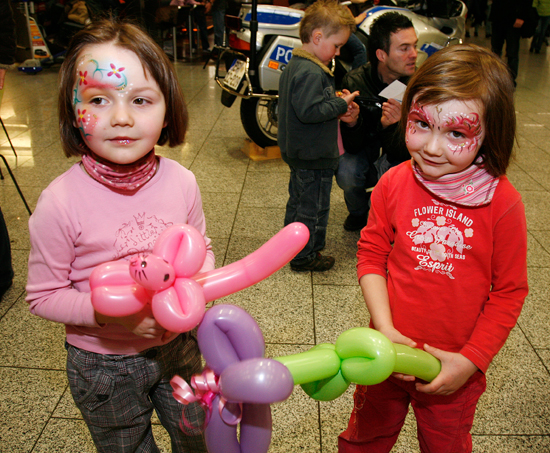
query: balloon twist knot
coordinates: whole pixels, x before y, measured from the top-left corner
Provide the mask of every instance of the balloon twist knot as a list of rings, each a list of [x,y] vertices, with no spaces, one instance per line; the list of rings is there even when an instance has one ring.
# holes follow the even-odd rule
[[[173,390],[172,394],[175,399],[182,404],[187,405],[194,402],[198,402],[205,411],[205,419],[200,428],[203,432],[210,420],[213,408],[213,403],[216,396],[220,395],[218,407],[219,414],[226,423],[232,425],[236,425],[241,421],[242,415],[242,403],[238,403],[239,415],[229,420],[225,420],[224,411],[227,401],[221,394],[219,383],[219,377],[210,368],[205,368],[201,374],[192,375],[189,385],[184,379],[177,375],[172,378],[170,382]],[[182,419],[185,426],[191,430],[196,429],[189,422],[184,415]]]

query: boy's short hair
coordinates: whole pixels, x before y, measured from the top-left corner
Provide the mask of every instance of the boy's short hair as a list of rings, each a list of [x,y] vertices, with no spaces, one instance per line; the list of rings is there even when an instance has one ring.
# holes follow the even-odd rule
[[[343,29],[349,29],[351,34],[356,30],[355,20],[349,9],[335,0],[318,0],[305,10],[305,14],[300,24],[300,28],[299,32],[302,43],[309,43],[314,30],[319,29],[323,30],[327,37],[337,33]]]
[[[97,45],[110,43],[135,53],[144,67],[157,83],[164,96],[166,107],[165,119],[167,126],[163,128],[157,144],[162,145],[167,143],[172,147],[183,143],[187,129],[188,119],[186,104],[173,67],[170,61],[162,49],[153,41],[151,37],[136,24],[114,18],[104,18],[94,22],[76,34],[72,39],[65,58],[60,70],[60,88],[58,106],[61,140],[64,152],[67,157],[81,155],[87,152],[87,148],[78,128],[74,126],[75,121],[74,104],[74,88],[77,81],[77,72],[76,67],[85,47],[91,45]]]
[[[505,174],[511,158],[516,134],[516,118],[513,98],[514,86],[509,70],[502,60],[489,50],[479,46],[478,45],[454,45],[438,51],[425,61],[409,81],[403,100],[400,124],[403,133],[405,133],[408,114],[413,100],[423,105],[435,105],[454,100],[480,102],[483,110],[483,121],[485,128],[485,137],[477,155],[483,158],[483,166],[492,176],[497,177]]]
[[[369,34],[367,46],[368,59],[372,67],[377,67],[378,63],[378,59],[376,55],[376,52],[379,48],[389,55],[391,44],[391,35],[405,29],[413,28],[413,24],[407,16],[394,11],[392,12],[388,12],[381,15],[373,21],[369,30]]]

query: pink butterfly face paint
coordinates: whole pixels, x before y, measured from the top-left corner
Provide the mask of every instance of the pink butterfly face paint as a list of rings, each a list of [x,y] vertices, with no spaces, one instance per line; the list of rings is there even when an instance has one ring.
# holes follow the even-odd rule
[[[475,159],[485,136],[482,118],[483,110],[480,103],[476,101],[463,102],[455,100],[436,105],[422,105],[414,100],[409,111],[407,123],[406,136],[407,147],[416,164],[426,176],[435,179],[445,174],[454,173],[461,171],[471,165]]]
[[[134,162],[153,149],[165,125],[166,107],[164,96],[156,81],[144,68],[137,55],[133,52],[109,43],[105,44],[86,46],[79,58],[76,68],[73,103],[75,118],[75,125],[79,130],[88,148],[98,155],[112,162],[122,164]]]

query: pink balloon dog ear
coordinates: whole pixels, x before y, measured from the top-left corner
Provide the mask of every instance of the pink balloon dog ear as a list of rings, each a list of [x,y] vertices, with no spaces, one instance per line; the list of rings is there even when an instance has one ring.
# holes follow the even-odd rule
[[[172,265],[176,273],[176,277],[190,278],[199,272],[203,265],[206,257],[206,246],[203,235],[190,225],[182,224],[178,224],[167,228],[156,241],[153,250],[153,255],[159,256]]]
[[[148,263],[150,259],[155,270],[159,269],[157,280],[161,278],[163,268],[162,261],[168,262],[175,276],[172,284],[167,287],[157,288],[152,300],[152,309],[154,318],[168,331],[182,333],[193,329],[199,324],[203,317],[206,304],[202,288],[198,283],[190,278],[202,268],[206,255],[206,246],[203,235],[190,225],[173,225],[165,230],[159,237],[154,245],[152,254],[146,258]]]

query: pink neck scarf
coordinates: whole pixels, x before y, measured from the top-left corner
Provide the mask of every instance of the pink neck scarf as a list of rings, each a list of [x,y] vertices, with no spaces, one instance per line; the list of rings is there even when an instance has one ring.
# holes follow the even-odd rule
[[[490,203],[500,179],[492,176],[481,166],[482,158],[478,157],[474,164],[459,173],[449,174],[443,176],[434,181],[425,179],[414,162],[412,162],[415,178],[422,184],[432,193],[445,200],[464,206],[482,206]]]
[[[89,175],[99,182],[107,186],[118,190],[127,191],[132,191],[137,189],[142,186],[147,182],[155,175],[158,164],[154,149],[146,155],[134,163],[125,165],[116,164],[103,159],[91,152],[82,155],[82,164]]]

